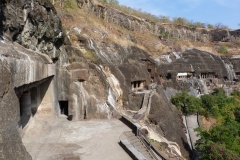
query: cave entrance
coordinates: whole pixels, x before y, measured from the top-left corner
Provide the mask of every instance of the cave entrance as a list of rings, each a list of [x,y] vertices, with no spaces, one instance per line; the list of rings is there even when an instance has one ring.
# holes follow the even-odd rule
[[[201,73],[200,78],[202,79],[211,78],[215,78],[216,77],[214,72],[208,72],[204,73]]]
[[[132,89],[143,89],[145,87],[146,81],[135,81],[131,82]]]
[[[228,78],[229,77],[225,76],[223,77],[226,82],[228,79]]]
[[[31,117],[31,95],[30,91],[25,91],[27,92],[23,92],[21,95],[20,100],[19,98],[20,104],[20,116],[19,127],[23,129],[28,123]]]
[[[166,79],[170,80],[171,78],[171,73],[167,73],[166,78]]]
[[[32,124],[35,115],[39,115],[52,114],[52,110],[55,106],[52,102],[52,100],[48,97],[52,97],[52,91],[50,85],[52,81],[52,77],[48,77],[39,81],[36,81],[32,83],[20,86],[21,87],[14,88],[16,94],[19,100],[19,120],[18,125],[21,136],[22,134],[23,136],[28,126]]]
[[[68,101],[59,101],[60,111],[60,113],[65,115],[68,116]]]

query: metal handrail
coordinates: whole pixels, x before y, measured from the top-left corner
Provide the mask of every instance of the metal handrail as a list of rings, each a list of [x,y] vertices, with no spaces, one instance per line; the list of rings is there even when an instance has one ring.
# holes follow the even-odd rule
[[[164,160],[167,160],[162,154],[157,151],[145,137],[141,132],[139,129],[139,131],[138,134],[139,132],[138,136],[141,141],[146,147],[151,155],[152,155],[154,159],[158,160],[158,159],[154,153],[155,152],[158,156]]]
[[[154,153],[153,152],[151,148],[151,144],[145,141],[147,140],[143,139],[145,138],[141,136],[138,137],[139,139],[147,149],[147,150],[152,157],[156,160],[158,160],[158,159]]]

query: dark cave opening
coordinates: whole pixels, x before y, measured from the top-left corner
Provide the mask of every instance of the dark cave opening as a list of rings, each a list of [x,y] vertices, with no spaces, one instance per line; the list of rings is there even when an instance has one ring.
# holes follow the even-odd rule
[[[166,75],[166,79],[170,80],[171,78],[171,73],[169,73]]]
[[[226,82],[228,79],[228,78],[229,77],[225,76],[223,77]]]
[[[59,101],[60,111],[60,113],[65,115],[68,116],[68,101]]]
[[[31,117],[31,95],[30,91],[27,91],[21,94],[21,98],[19,98],[20,110],[20,120],[18,126],[19,124],[19,127],[23,129],[28,123]]]

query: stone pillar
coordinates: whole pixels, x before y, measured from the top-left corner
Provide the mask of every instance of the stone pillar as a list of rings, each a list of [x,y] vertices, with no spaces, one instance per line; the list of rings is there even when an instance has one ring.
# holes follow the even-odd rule
[[[20,100],[21,108],[21,114],[24,115],[31,115],[31,93],[29,92],[25,92],[27,93],[23,93]]]
[[[140,88],[144,88],[144,82],[140,82]]]
[[[24,92],[21,97],[20,100],[20,115],[21,113],[20,118],[20,130],[21,128],[23,129],[28,123],[31,117],[31,93],[29,92]]]

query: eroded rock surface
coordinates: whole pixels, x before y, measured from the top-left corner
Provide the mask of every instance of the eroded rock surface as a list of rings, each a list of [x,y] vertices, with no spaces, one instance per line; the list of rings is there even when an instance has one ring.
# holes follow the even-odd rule
[[[196,96],[199,94],[210,93],[213,88],[219,87],[228,88],[232,88],[237,89],[237,83],[239,80],[239,63],[240,59],[236,57],[222,57],[214,55],[208,52],[201,51],[196,49],[192,49],[181,53],[172,53],[163,55],[157,60],[159,64],[157,70],[159,77],[161,82],[165,88],[169,87],[173,88],[177,90],[187,90]]]
[[[184,132],[185,127],[183,123],[182,116],[181,114],[176,107],[172,105],[168,98],[167,99],[166,94],[164,90],[161,86],[158,86],[157,91],[157,92],[152,98],[152,103],[150,113],[148,117],[152,127],[154,128],[156,132],[163,136],[168,140],[174,142],[176,142],[180,147],[181,152],[184,157],[190,157],[191,151],[191,150],[188,144],[186,136]]]
[[[192,28],[185,26],[181,26],[169,24],[162,24],[156,23],[130,15],[124,13],[118,10],[112,8],[108,6],[89,0],[88,1],[82,0],[77,0],[78,3],[80,8],[92,8],[97,16],[102,18],[108,22],[110,22],[118,25],[132,31],[139,32],[143,32],[150,31],[150,32],[160,36],[160,37],[164,37],[166,35],[177,38],[185,40],[190,40],[204,42],[217,41],[230,42],[238,40],[239,42],[240,38],[240,31],[238,30],[233,31],[221,30],[212,30],[204,29]]]
[[[48,54],[51,58],[55,58],[59,57],[60,52],[60,48],[63,42],[63,34],[62,29],[61,22],[57,15],[56,11],[53,5],[47,0],[37,0],[33,1],[29,0],[21,1],[20,0],[14,1],[7,1],[3,0],[0,4],[1,6],[1,13],[2,25],[3,31],[5,36],[12,40],[17,42],[27,48],[34,50],[39,50],[40,52]]]
[[[18,99],[15,93],[13,83],[11,77],[11,73],[7,65],[1,59],[0,62],[0,114],[0,122],[1,120],[0,127],[0,159],[3,160],[9,159],[20,160],[31,160],[32,158],[27,152],[25,148],[22,143],[20,135],[18,130],[19,112],[19,104]]]
[[[5,0],[0,2],[1,11],[0,35],[4,40],[0,42],[0,88],[0,98],[1,108],[0,112],[1,130],[2,154],[0,158],[15,159],[31,159],[22,145],[17,126],[19,119],[19,103],[12,87],[23,89],[18,92],[19,99],[24,91],[32,92],[34,105],[36,110],[34,114],[30,113],[31,119],[35,114],[40,117],[47,113],[51,116],[60,116],[61,101],[67,105],[65,109],[69,112],[63,111],[66,116],[71,116],[72,120],[95,119],[103,118],[104,119],[119,118],[124,110],[140,111],[142,105],[145,91],[149,89],[153,83],[157,86],[157,93],[152,97],[151,110],[145,122],[158,134],[165,138],[178,144],[184,157],[189,158],[189,151],[182,121],[181,115],[175,106],[171,105],[169,97],[178,91],[186,89],[196,95],[206,93],[216,87],[232,87],[238,80],[240,75],[239,58],[220,57],[194,49],[179,53],[171,52],[153,60],[146,51],[132,44],[137,42],[134,36],[127,35],[127,39],[134,43],[124,46],[110,39],[104,40],[107,34],[99,29],[74,29],[78,31],[75,36],[76,40],[74,47],[62,30],[61,22],[53,6],[48,0],[22,1]],[[172,27],[155,24],[139,18],[127,15],[109,7],[99,4],[93,4],[90,0],[86,1],[78,0],[79,7],[94,7],[94,13],[105,20],[116,24],[129,30],[141,32],[149,31],[157,35],[162,32],[181,39],[206,42],[211,41],[234,41],[239,39],[239,31],[218,31],[210,32],[203,29],[190,29],[186,27]],[[96,33],[100,38],[91,37],[90,31]],[[39,83],[44,79],[49,79],[43,84]],[[189,73],[190,77],[184,77]]]

